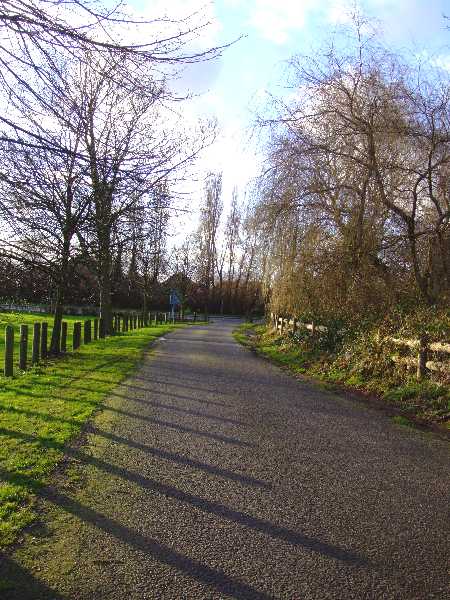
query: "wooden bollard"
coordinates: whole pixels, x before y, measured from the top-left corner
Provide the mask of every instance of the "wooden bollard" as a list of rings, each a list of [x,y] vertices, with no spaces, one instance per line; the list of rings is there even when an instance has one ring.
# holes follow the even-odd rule
[[[10,325],[6,325],[5,330],[5,339],[4,362],[4,376],[13,376],[13,360],[14,338],[14,328]]]
[[[165,312],[164,315],[164,323],[167,324],[167,319],[168,321],[167,316],[167,312]]]
[[[98,338],[99,323],[97,318],[96,317],[93,321],[93,332],[94,340],[97,340]]]
[[[28,325],[22,324],[20,327],[20,331],[19,354],[19,368],[24,371],[27,369],[28,339]]]
[[[67,350],[67,340],[68,326],[67,322],[63,321],[61,324],[61,352],[65,353]]]
[[[104,339],[105,337],[105,323],[104,318],[100,317],[99,322],[99,337],[100,339]]]
[[[81,322],[76,322],[74,323],[73,332],[73,350],[75,350],[79,348],[81,344]]]
[[[417,359],[417,369],[416,376],[419,381],[426,375],[427,370],[426,366],[428,351],[428,340],[427,336],[421,336],[419,340],[419,349]]]
[[[84,344],[87,344],[91,342],[92,334],[91,326],[91,322],[90,320],[86,320],[85,322],[84,320],[84,328],[83,326],[84,332],[83,330],[84,336]]]
[[[34,365],[38,363],[40,358],[40,345],[41,327],[41,323],[33,323],[33,331],[32,354],[32,364]]]
[[[41,326],[41,358],[46,358],[48,354],[48,324],[44,321]]]

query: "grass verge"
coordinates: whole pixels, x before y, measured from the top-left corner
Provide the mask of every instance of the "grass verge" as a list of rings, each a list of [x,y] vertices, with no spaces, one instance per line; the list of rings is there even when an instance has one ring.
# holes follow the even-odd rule
[[[150,342],[163,334],[185,325],[161,325],[131,331],[85,345],[75,352],[57,360],[45,362],[14,378],[0,377],[0,549],[15,542],[21,529],[35,520],[35,499],[34,492],[47,483],[52,472],[64,456],[65,447],[69,441],[79,434],[83,426],[113,388],[134,370]]]
[[[337,366],[342,364],[338,357],[332,357],[306,344],[302,345],[287,337],[281,337],[264,325],[245,323],[234,331],[234,338],[240,343],[293,373],[300,374],[313,378],[327,389],[345,389],[361,392],[368,401],[382,400],[383,406],[399,413],[394,419],[397,424],[426,425],[449,431],[450,397],[450,387],[430,380],[418,381],[407,375],[401,381],[396,373],[396,377],[390,377],[387,371],[376,373],[367,370],[363,377],[351,363],[345,368]]]

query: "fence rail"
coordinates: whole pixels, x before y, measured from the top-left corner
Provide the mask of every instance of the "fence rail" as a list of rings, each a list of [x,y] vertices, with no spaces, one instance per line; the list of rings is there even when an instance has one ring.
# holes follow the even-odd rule
[[[397,364],[416,369],[416,377],[419,380],[426,376],[429,371],[438,372],[450,373],[450,361],[446,358],[442,358],[440,355],[450,354],[450,344],[445,342],[432,342],[425,336],[418,339],[408,339],[387,336],[385,340],[396,346],[401,346],[417,351],[416,356],[400,356],[394,353],[390,357],[393,362]],[[270,319],[271,323],[279,334],[289,331],[294,333],[302,328],[309,330],[313,336],[317,332],[324,332],[328,331],[327,327],[318,325],[314,322],[310,323],[304,323],[292,317],[283,317],[271,312]],[[439,357],[431,357],[432,354],[437,354]]]
[[[32,324],[32,336],[29,335],[29,326],[21,323],[19,331],[18,360],[15,354],[15,337],[16,331],[14,326],[10,324],[5,326],[4,375],[9,377],[14,375],[14,367],[16,363],[21,372],[27,370],[30,363],[32,367],[49,356],[48,323],[43,321]],[[112,326],[112,334],[124,333],[140,328],[185,321],[183,314],[172,314],[167,312],[127,313],[113,313]],[[74,321],[72,331],[72,350],[76,350],[83,344],[87,344],[106,337],[103,318],[95,318],[83,321]],[[59,347],[54,357],[67,353],[68,345],[68,321],[62,321],[60,335]],[[196,321],[198,316],[195,312],[189,320]],[[29,361],[29,342],[31,338],[31,361]]]

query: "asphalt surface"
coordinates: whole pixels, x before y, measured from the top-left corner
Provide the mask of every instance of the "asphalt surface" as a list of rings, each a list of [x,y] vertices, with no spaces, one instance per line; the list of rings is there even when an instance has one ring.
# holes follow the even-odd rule
[[[231,335],[234,324],[230,321],[176,331],[157,343],[155,355],[146,359],[138,373],[118,389],[96,421],[85,446],[70,451],[71,466],[78,472],[77,485],[65,482],[45,492],[46,522],[43,531],[30,537],[7,567],[21,579],[20,590],[6,592],[5,598],[92,600],[207,600],[227,598],[263,600],[442,599],[450,597],[447,585],[449,452],[447,443],[435,436],[397,426],[378,411],[296,379],[235,343]]]

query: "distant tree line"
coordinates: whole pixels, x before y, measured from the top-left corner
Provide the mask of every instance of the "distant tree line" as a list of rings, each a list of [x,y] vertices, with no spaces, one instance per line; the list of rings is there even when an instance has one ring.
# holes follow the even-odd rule
[[[264,265],[261,256],[262,250],[261,245],[262,239],[249,205],[239,200],[238,191],[234,189],[227,211],[224,211],[224,204],[222,194],[222,173],[210,173],[206,179],[203,202],[200,207],[199,225],[196,231],[185,239],[183,244],[173,250],[173,269],[185,281],[195,282],[185,293],[190,295],[190,301],[207,313],[248,315],[264,313],[264,299],[261,292],[261,282],[264,276]]]

